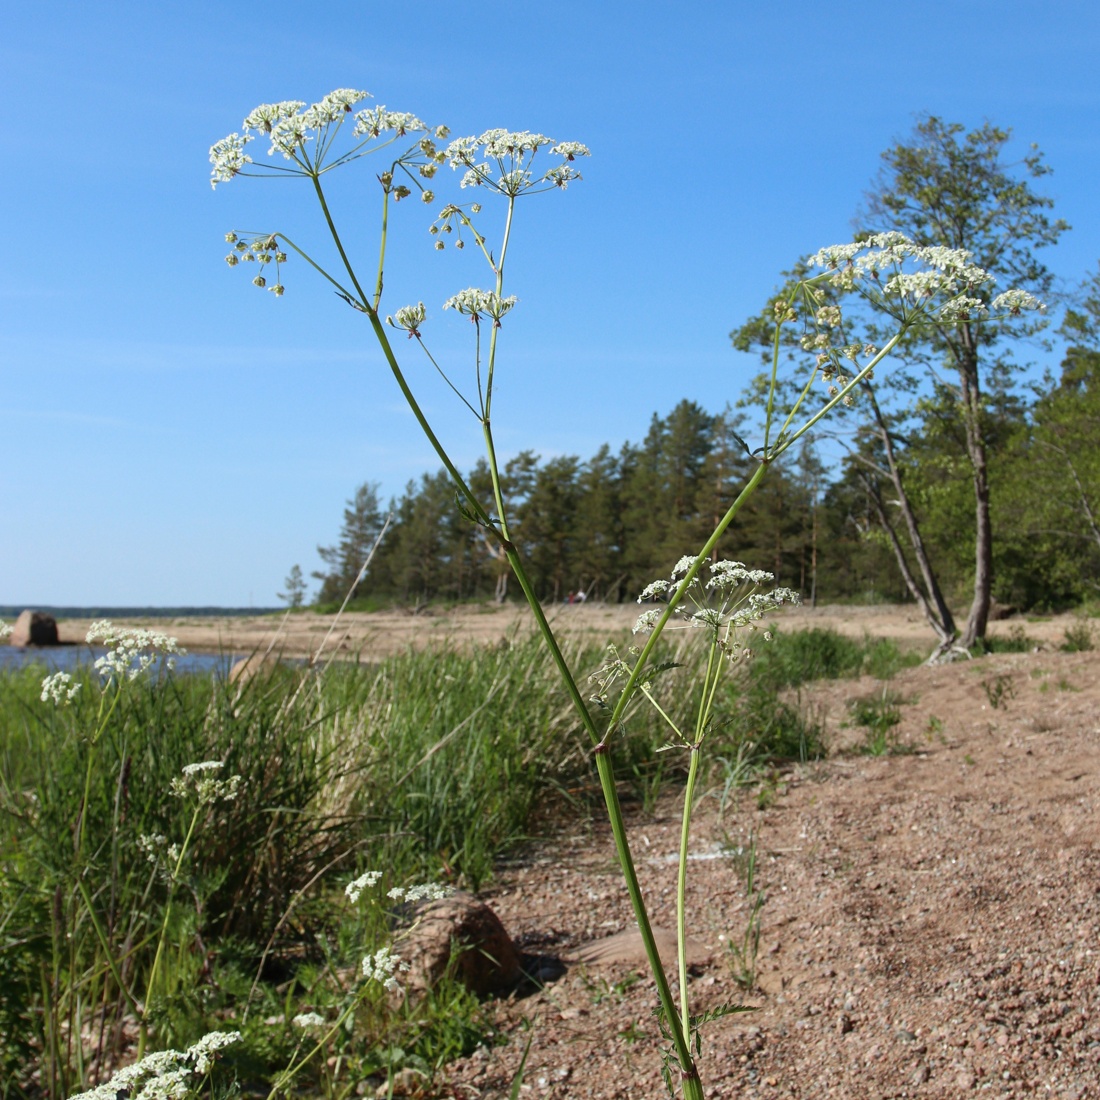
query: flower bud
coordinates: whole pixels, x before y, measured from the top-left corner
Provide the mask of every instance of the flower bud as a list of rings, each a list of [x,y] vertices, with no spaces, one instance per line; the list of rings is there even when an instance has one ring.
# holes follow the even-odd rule
[[[255,286],[262,288],[266,286],[266,279],[261,275],[257,275],[252,281]]]
[[[235,266],[240,262],[238,257],[235,253],[231,253],[224,258],[229,266]]]

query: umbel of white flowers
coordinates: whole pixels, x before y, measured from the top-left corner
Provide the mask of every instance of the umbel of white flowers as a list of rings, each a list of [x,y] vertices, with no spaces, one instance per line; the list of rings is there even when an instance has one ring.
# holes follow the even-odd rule
[[[801,603],[800,595],[789,588],[777,587],[766,593],[759,592],[760,586],[774,580],[774,575],[764,570],[752,569],[738,561],[720,560],[709,564],[710,576],[704,583],[697,574],[685,592],[686,599],[674,610],[689,627],[707,629],[721,645],[731,660],[751,655],[736,638],[739,630],[752,630],[765,615],[785,604]],[[694,556],[684,556],[676,563],[668,579],[659,579],[647,585],[638,598],[638,603],[664,598],[673,591],[697,560]],[[662,615],[661,608],[651,608],[640,615],[634,626],[634,633],[649,633]]]
[[[182,1100],[192,1092],[196,1083],[194,1078],[205,1076],[213,1066],[217,1051],[241,1040],[241,1033],[237,1031],[209,1033],[184,1051],[170,1050],[157,1051],[120,1070],[108,1081],[91,1090],[71,1096],[68,1100],[116,1100],[121,1095],[133,1100]]]

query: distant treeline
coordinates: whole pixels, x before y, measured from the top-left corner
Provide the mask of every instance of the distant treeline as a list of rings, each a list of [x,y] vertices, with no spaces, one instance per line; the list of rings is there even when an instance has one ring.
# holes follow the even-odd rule
[[[541,599],[559,601],[576,592],[611,602],[633,599],[649,581],[665,575],[681,555],[698,550],[756,466],[740,439],[741,418],[732,408],[713,415],[692,401],[682,401],[665,417],[654,415],[645,438],[614,453],[606,444],[588,459],[568,455],[545,460],[525,451],[507,463],[503,477],[509,524]],[[1071,348],[1060,380],[1029,403],[999,395],[988,405],[997,600],[1020,607],[1063,607],[1094,598],[1100,585],[1100,450],[1096,443],[1100,401],[1100,354]],[[776,465],[732,525],[718,553],[776,573],[777,582],[799,590],[807,601],[903,601],[909,598],[892,548],[854,462],[827,472],[810,444]],[[445,471],[410,482],[401,496],[383,507],[375,483],[364,483],[348,503],[338,545],[318,548],[325,563],[318,603],[339,602],[351,589],[389,511],[394,518],[353,598],[382,604],[518,596],[498,546],[464,515]],[[922,403],[918,420],[906,426],[905,481],[920,509],[923,531],[949,596],[963,600],[973,577],[972,488],[957,467],[957,442],[946,405],[933,399]],[[488,469],[481,463],[469,479],[487,505],[492,499]]]
[[[221,607],[165,607],[155,606],[133,607],[111,606],[59,606],[36,604],[0,605],[0,619],[16,618],[26,608],[51,615],[56,619],[134,619],[157,618],[219,617],[263,614],[275,612],[283,609],[275,607],[255,607],[243,608]]]
[[[737,417],[731,410],[713,416],[691,401],[682,401],[666,418],[655,415],[642,444],[627,444],[616,454],[605,444],[589,460],[567,455],[542,462],[531,452],[523,452],[505,465],[504,483],[509,525],[541,598],[558,601],[580,591],[590,598],[615,602],[634,598],[649,581],[664,575],[681,556],[700,547],[730,505],[755,466],[737,435]],[[887,551],[865,537],[872,512],[841,485],[829,485],[813,452],[808,447],[792,461],[776,467],[727,533],[718,553],[775,572],[779,582],[826,601],[853,597],[900,599],[906,594]],[[508,595],[508,564],[490,539],[462,513],[447,475],[443,470],[409,483],[401,497],[390,502],[393,521],[353,597],[389,601],[463,600]],[[318,549],[329,570],[320,574],[319,604],[338,602],[347,594],[383,525],[385,513],[374,484],[365,483],[348,503],[339,544]],[[488,469],[483,463],[472,472],[471,483],[487,502],[492,499]]]

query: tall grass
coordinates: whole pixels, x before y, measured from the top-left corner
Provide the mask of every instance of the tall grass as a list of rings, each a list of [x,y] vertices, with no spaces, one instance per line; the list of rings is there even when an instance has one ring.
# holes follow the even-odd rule
[[[425,877],[475,889],[491,875],[495,858],[530,832],[536,811],[560,808],[591,780],[590,750],[556,674],[533,637],[466,652],[445,648],[411,652],[372,666],[331,666],[322,673],[270,668],[239,687],[213,677],[165,675],[128,684],[97,745],[88,743],[97,690],[88,675],[73,707],[57,709],[38,700],[42,669],[0,675],[0,1082],[0,1097],[59,1097],[102,1079],[131,1053],[139,1007],[150,1022],[155,1046],[183,1046],[227,1020],[242,1028],[247,1042],[232,1056],[245,1080],[262,1080],[284,1055],[292,1037],[261,1022],[340,1002],[340,975],[394,916],[349,914],[339,887],[364,867],[383,869],[390,885]],[[780,635],[745,676],[726,689],[714,738],[716,755],[763,760],[820,753],[820,738],[793,706],[776,704],[777,691],[813,670],[851,667],[834,639]],[[399,1012],[380,1000],[340,1042],[343,1063],[364,1076],[384,1066],[398,1047],[429,1069],[476,1043],[484,1028],[474,1001],[455,988]],[[170,909],[164,870],[150,862],[139,837],[182,838],[193,810],[166,792],[185,764],[214,759],[242,778],[240,796],[205,810]],[[621,780],[630,784],[666,737],[650,710],[637,710],[616,750]],[[145,989],[162,926],[169,946],[148,1006]],[[676,676],[697,676],[694,667],[681,667],[661,684],[669,709],[677,704]],[[597,669],[603,652],[593,647],[570,654],[575,667]],[[80,841],[80,804],[89,774],[88,802]]]

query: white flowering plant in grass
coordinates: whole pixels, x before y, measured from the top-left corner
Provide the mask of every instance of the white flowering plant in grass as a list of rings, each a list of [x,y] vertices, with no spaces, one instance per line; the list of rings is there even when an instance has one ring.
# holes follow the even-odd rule
[[[120,1096],[133,1100],[185,1100],[189,1097],[205,1095],[209,1087],[209,1079],[220,1050],[241,1041],[240,1031],[215,1031],[207,1034],[184,1051],[169,1049],[154,1052],[119,1070],[106,1082],[92,1089],[71,1095],[67,1100],[117,1100]]]
[[[626,884],[655,982],[670,1046],[667,1080],[691,1100],[704,1096],[691,1039],[700,1020],[689,1012],[686,982],[681,974],[681,1003],[678,1007],[657,949],[627,839],[610,757],[631,706],[650,698],[658,640],[671,621],[702,627],[718,668],[745,658],[750,651],[739,639],[764,613],[794,597],[785,590],[757,591],[765,575],[728,562],[702,580],[722,537],[777,459],[841,404],[847,404],[916,324],[1020,312],[1037,304],[1016,292],[989,297],[990,279],[962,253],[919,247],[898,234],[882,234],[857,243],[826,248],[774,306],[774,353],[764,391],[761,439],[749,452],[757,467],[697,554],[685,558],[650,594],[662,596],[663,606],[642,616],[646,639],[627,664],[616,653],[596,678],[605,705],[593,712],[530,583],[522,552],[514,543],[493,432],[492,401],[510,315],[521,300],[507,280],[514,222],[531,197],[562,192],[582,178],[577,166],[591,155],[586,145],[523,130],[489,129],[477,135],[450,138],[447,126],[429,126],[414,115],[360,106],[368,93],[341,89],[308,106],[297,100],[261,105],[248,114],[240,128],[210,149],[213,186],[249,176],[297,176],[304,180],[321,213],[335,263],[326,269],[315,250],[277,230],[227,234],[229,267],[252,266],[256,286],[268,286],[264,272],[294,254],[311,266],[370,327],[386,366],[424,435],[453,481],[460,510],[507,559],[591,745]],[[444,363],[427,345],[433,313],[423,300],[382,309],[389,220],[393,205],[417,192],[422,203],[443,203],[427,234],[433,250],[464,249],[485,274],[440,304],[469,321],[472,346],[467,364]],[[401,351],[411,340],[476,422],[486,453],[492,491],[484,498],[474,491],[435,432]],[[335,169],[358,165],[373,156],[379,221],[368,278],[347,249],[326,191],[326,175]],[[894,331],[881,339],[856,341],[847,334],[840,297],[857,293],[880,305]],[[778,378],[784,327],[802,322],[809,357],[803,375],[791,386]],[[711,719],[708,705],[701,703],[702,727],[674,734],[680,747],[697,747]],[[252,143],[260,137],[269,143],[266,160],[255,159]],[[397,973],[379,963],[376,952],[370,961],[370,975]],[[715,682],[708,673],[701,691],[713,702]],[[348,887],[360,893],[376,882],[366,877]],[[358,232],[364,222],[361,203],[353,213]],[[281,296],[284,290],[279,276],[269,289]],[[818,383],[827,386],[823,400],[815,397]]]
[[[296,1034],[296,1043],[286,1068],[277,1075],[268,1100],[287,1093],[296,1077],[315,1059],[325,1067],[326,1074],[333,1063],[339,1064],[340,1058],[321,1058],[336,1038],[348,1035],[353,1028],[355,1014],[364,1003],[407,1003],[401,978],[410,971],[410,964],[398,954],[391,943],[361,954],[340,1010],[330,1018],[312,1008],[294,1016],[290,1022]],[[344,894],[352,906],[383,917],[386,925],[390,925],[392,914],[384,913],[384,903],[376,889],[385,877],[382,871],[369,870],[360,874],[345,885]],[[415,904],[447,897],[452,890],[435,883],[390,888],[385,895],[388,899]],[[330,1081],[330,1093],[337,1091],[334,1081]]]

